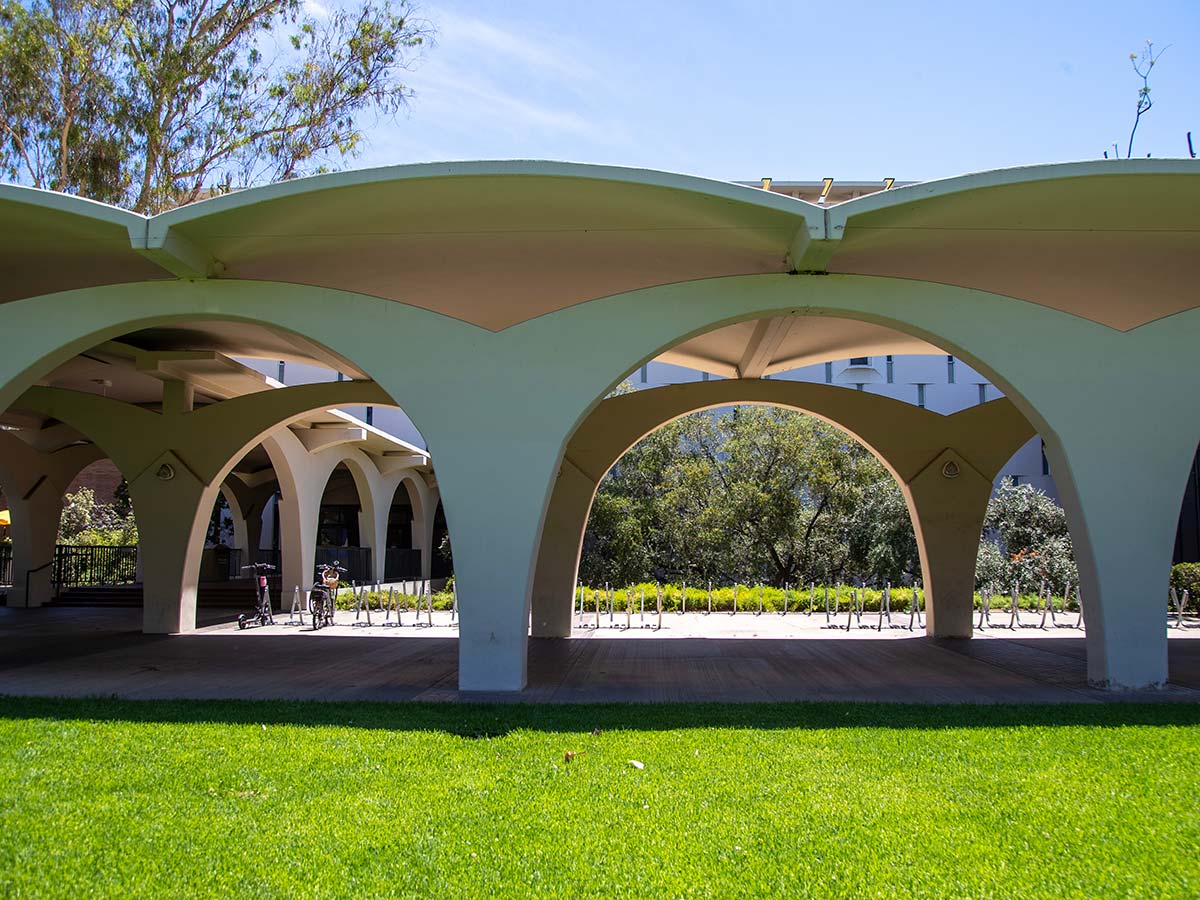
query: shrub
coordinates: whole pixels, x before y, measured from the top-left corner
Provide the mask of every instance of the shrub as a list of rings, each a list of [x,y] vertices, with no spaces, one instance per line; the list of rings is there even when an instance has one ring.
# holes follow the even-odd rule
[[[1200,563],[1180,563],[1171,568],[1170,585],[1182,594],[1182,590],[1187,590],[1191,599],[1200,602]]]

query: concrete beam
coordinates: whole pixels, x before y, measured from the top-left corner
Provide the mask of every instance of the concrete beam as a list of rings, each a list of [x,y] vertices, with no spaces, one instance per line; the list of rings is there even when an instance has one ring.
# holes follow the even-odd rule
[[[148,220],[143,234],[131,233],[131,243],[135,251],[177,277],[183,279],[203,279],[220,276],[225,266],[202,247],[170,229],[156,228],[153,220]]]
[[[828,209],[821,209],[821,218],[815,218],[799,228],[792,238],[787,255],[787,266],[792,273],[825,273],[831,258],[837,249],[842,232],[838,232],[836,236],[832,234],[829,225],[830,217]]]
[[[750,340],[747,345],[738,366],[738,377],[744,379],[761,378],[770,364],[783,341],[787,336],[796,320],[792,317],[777,317],[758,320]]]
[[[364,428],[323,428],[292,428],[293,432],[308,452],[315,453],[335,446],[363,441],[368,434]]]

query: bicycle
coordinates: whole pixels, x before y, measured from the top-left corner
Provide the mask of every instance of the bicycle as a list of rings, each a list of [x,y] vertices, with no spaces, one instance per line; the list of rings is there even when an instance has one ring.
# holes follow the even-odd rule
[[[334,615],[337,594],[340,584],[340,574],[346,571],[336,560],[329,564],[322,564],[317,567],[319,577],[310,592],[309,601],[309,609],[312,614],[313,630],[317,631],[324,626],[334,624]]]

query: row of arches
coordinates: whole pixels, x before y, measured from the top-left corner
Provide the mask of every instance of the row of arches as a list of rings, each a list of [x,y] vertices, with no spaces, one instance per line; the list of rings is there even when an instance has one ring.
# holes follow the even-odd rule
[[[784,276],[752,276],[701,281],[631,292],[554,313],[487,336],[439,316],[389,301],[340,294],[342,304],[378,326],[351,339],[338,336],[327,307],[329,292],[262,283],[216,282],[153,286],[157,307],[177,319],[216,303],[237,306],[240,317],[266,323],[274,313],[298,332],[331,334],[332,350],[358,362],[376,381],[352,382],[372,396],[329,398],[329,404],[400,402],[429,439],[450,526],[454,531],[463,620],[460,678],[464,686],[517,687],[524,683],[526,638],[543,534],[554,535],[552,511],[570,443],[612,385],[667,347],[725,324],[771,316],[836,315],[880,323],[915,334],[963,357],[1008,391],[1013,407],[1044,436],[1070,514],[1089,606],[1089,666],[1096,682],[1133,687],[1165,681],[1165,640],[1157,614],[1165,582],[1183,478],[1196,448],[1195,430],[1185,417],[1196,397],[1173,383],[1159,405],[1130,403],[1130,388],[1094,365],[1097,353],[1128,360],[1130,368],[1168,353],[1182,328],[1155,323],[1125,334],[1007,298],[940,286],[855,277],[797,279]],[[56,360],[99,338],[164,321],[165,312],[148,321],[139,310],[143,285],[124,285],[13,303],[5,311],[21,348],[8,363],[4,389],[11,396]],[[132,488],[139,511],[210,507],[231,459],[256,442],[283,456],[293,438],[251,427],[199,462],[178,459],[198,436],[176,427],[153,459],[129,449]],[[97,300],[68,334],[47,342],[25,312],[81,303],[83,293]],[[186,557],[162,544],[146,550],[161,563],[169,593],[186,593],[195,579]],[[1105,414],[1115,402],[1126,411],[1129,431],[1161,435],[1149,449],[1110,432]],[[315,535],[286,501],[302,479],[284,475],[282,512],[305,547],[315,546]],[[202,474],[184,486],[159,484],[152,471],[173,462]],[[477,348],[447,367],[434,350],[450,345]],[[1144,456],[1139,478],[1117,479],[1133,449]],[[306,574],[312,556],[301,546],[292,555]],[[1163,428],[1162,404],[1184,411]],[[178,618],[154,626],[175,631],[185,623]],[[1121,648],[1113,643],[1114,628],[1125,636]],[[1006,317],[1021,327],[1015,335],[1004,325]],[[384,339],[402,341],[401,354]],[[217,419],[204,408],[191,414]],[[284,583],[300,579],[295,568]]]

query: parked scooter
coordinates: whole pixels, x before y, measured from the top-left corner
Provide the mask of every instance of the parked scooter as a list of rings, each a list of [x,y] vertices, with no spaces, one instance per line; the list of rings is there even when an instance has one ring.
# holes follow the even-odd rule
[[[275,570],[276,566],[264,563],[258,563],[242,567],[242,570],[253,570],[256,577],[256,606],[254,611],[249,614],[240,614],[237,621],[239,629],[243,630],[252,622],[259,626],[274,625],[274,621],[269,593],[267,573]]]
[[[318,565],[318,578],[310,592],[309,607],[312,614],[313,630],[315,631],[326,625],[333,625],[337,594],[340,586],[340,575],[346,571],[336,560],[331,563]]]

